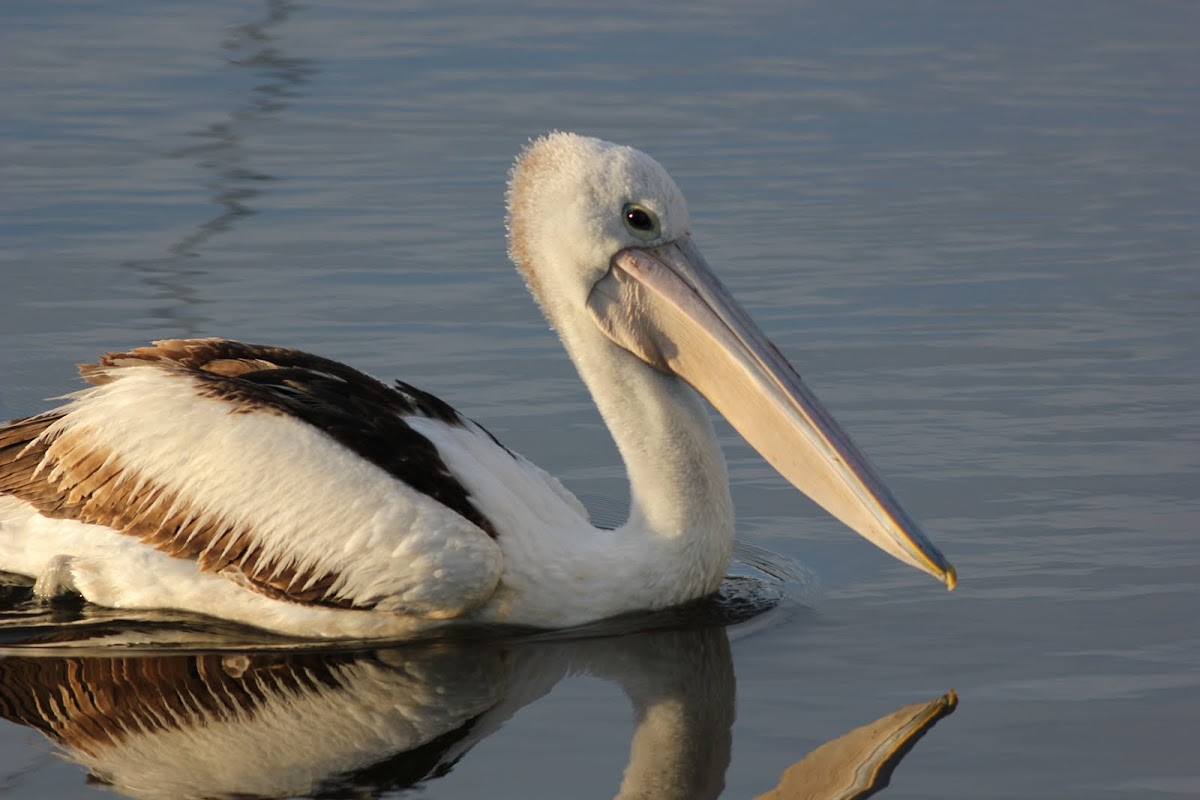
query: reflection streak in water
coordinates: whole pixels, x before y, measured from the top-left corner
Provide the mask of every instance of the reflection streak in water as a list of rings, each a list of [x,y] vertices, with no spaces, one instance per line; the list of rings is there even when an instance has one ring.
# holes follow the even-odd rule
[[[222,210],[168,247],[166,258],[125,261],[124,265],[140,273],[147,284],[157,288],[169,305],[154,310],[159,318],[194,336],[207,327],[207,319],[197,314],[197,307],[203,301],[192,284],[196,278],[204,276],[206,271],[185,265],[209,239],[231,229],[238,219],[255,213],[249,202],[260,194],[262,184],[274,177],[248,165],[242,138],[247,128],[287,109],[287,100],[317,72],[313,60],[286,56],[277,45],[277,31],[297,8],[290,0],[266,0],[266,10],[260,20],[234,26],[228,39],[222,43],[227,66],[239,70],[250,70],[263,81],[251,89],[250,100],[230,110],[225,118],[188,134],[200,142],[169,153],[170,158],[193,158],[197,167],[213,176],[208,185],[212,201]]]

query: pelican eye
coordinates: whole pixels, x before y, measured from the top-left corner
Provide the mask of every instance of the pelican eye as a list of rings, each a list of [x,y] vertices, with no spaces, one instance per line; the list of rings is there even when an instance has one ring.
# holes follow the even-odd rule
[[[624,205],[623,214],[626,227],[638,238],[647,240],[656,237],[660,232],[660,226],[656,215],[651,211],[643,206],[633,203]]]

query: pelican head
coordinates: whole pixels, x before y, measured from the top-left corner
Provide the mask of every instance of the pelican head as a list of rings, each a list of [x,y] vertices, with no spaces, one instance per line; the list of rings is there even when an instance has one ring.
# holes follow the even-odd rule
[[[672,386],[681,380],[708,400],[783,477],[852,529],[899,560],[929,573],[953,589],[956,571],[899,504],[862,453],[715,276],[692,241],[688,208],[677,186],[658,163],[638,150],[568,133],[554,133],[532,142],[518,159],[511,176],[508,197],[509,253],[573,358],[613,428],[617,401],[605,404],[604,393],[620,392],[618,376],[647,373],[627,386]],[[637,407],[638,397],[622,397],[623,408]],[[620,371],[602,369],[608,363],[620,363]],[[617,436],[628,465],[631,458]]]

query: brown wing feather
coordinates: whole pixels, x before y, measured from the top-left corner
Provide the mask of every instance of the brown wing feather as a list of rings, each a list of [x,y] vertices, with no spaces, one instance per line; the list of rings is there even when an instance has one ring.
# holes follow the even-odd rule
[[[215,338],[201,339],[166,339],[126,352],[106,353],[94,364],[79,364],[80,374],[89,382],[98,385],[110,381],[112,369],[135,366],[172,364],[230,378],[239,377],[256,371],[289,368],[299,368],[322,372],[342,378],[364,379],[365,375],[339,362],[296,350]]]
[[[494,526],[471,503],[466,489],[450,474],[433,445],[406,425],[401,416],[412,414],[438,418],[451,424],[465,424],[455,411],[437,399],[404,384],[394,389],[337,362],[301,352],[218,339],[165,340],[124,353],[108,353],[96,363],[79,366],[86,381],[99,386],[117,379],[124,368],[149,367],[182,373],[199,393],[227,401],[233,413],[252,411],[292,415],[319,428],[350,449],[470,520],[494,537]],[[104,451],[81,429],[51,427],[68,415],[61,409],[0,426],[0,492],[28,502],[45,516],[98,524],[131,536],[175,557],[196,560],[201,570],[220,574],[272,598],[346,608],[373,608],[382,598],[349,600],[334,593],[341,574],[313,566],[301,569],[285,556],[269,558],[252,533],[214,515],[197,516],[177,494],[137,474],[116,453]]]
[[[38,441],[46,429],[65,416],[60,410],[44,414],[16,420],[0,427],[0,494],[11,494],[31,503],[40,510],[47,509],[64,508],[68,503],[68,492],[58,486],[37,478],[36,473],[46,454],[48,443]]]
[[[31,504],[44,516],[101,525],[131,536],[175,557],[195,559],[201,570],[223,574],[256,591],[278,599],[347,608],[374,607],[341,599],[331,592],[340,575],[315,569],[297,570],[294,565],[270,561],[248,533],[220,520],[190,518],[188,507],[176,495],[148,481],[134,480],[132,471],[123,467],[117,457],[90,447],[86,437],[67,432],[53,437],[42,436],[64,414],[56,412],[15,421],[0,429],[0,494],[9,494]]]

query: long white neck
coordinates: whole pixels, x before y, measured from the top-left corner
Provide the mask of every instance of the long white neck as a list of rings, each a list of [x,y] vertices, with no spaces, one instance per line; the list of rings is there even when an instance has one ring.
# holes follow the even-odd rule
[[[604,334],[588,310],[588,295],[605,275],[614,254],[646,241],[625,224],[625,205],[635,201],[655,210],[661,241],[676,241],[688,235],[690,224],[683,196],[662,168],[649,157],[633,149],[570,134],[552,134],[530,144],[513,167],[508,192],[509,252],[569,353],[607,423],[625,463],[631,485],[632,511],[627,523],[613,532],[582,529],[540,542],[536,558],[540,573],[524,577],[538,584],[537,596],[555,606],[537,611],[572,625],[572,608],[591,619],[624,611],[666,607],[715,591],[724,575],[732,549],[733,514],[725,464],[707,411],[698,396],[681,379],[658,372]],[[556,579],[561,591],[547,591],[546,584]],[[527,605],[534,602],[531,591],[523,599]]]
[[[616,531],[614,554],[636,555],[646,590],[654,595],[651,605],[662,607],[715,591],[727,568],[732,548],[734,517],[725,462],[707,410],[698,395],[679,378],[658,372],[607,338],[588,316],[552,314],[556,328],[608,426],[624,460],[630,484],[631,512],[627,523]],[[614,565],[629,572],[632,565]]]

